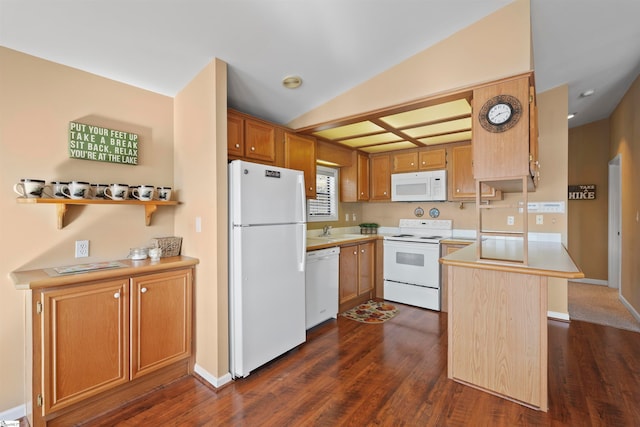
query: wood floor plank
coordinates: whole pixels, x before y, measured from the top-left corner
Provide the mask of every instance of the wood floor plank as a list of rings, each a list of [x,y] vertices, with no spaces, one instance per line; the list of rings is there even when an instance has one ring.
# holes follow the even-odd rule
[[[113,413],[85,422],[86,426],[356,426],[546,426],[640,426],[640,334],[579,321],[568,323],[549,321],[549,410],[546,414],[454,382],[447,378],[447,316],[442,313],[396,304],[401,309],[396,317],[382,324],[363,324],[342,317],[325,323],[309,331],[305,344],[233,383],[216,390],[193,377],[181,379],[135,401]]]

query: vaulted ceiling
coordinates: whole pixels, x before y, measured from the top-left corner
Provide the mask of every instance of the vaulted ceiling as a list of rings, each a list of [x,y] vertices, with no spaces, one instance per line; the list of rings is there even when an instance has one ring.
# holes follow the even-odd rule
[[[277,123],[284,124],[442,40],[514,1],[510,0],[479,1],[475,0],[425,1],[401,0],[308,0],[303,2],[291,0],[156,0],[152,2],[124,0],[98,1],[0,0],[0,45],[173,97],[215,56],[228,64],[228,102],[231,107]],[[640,2],[635,0],[530,0],[534,60],[538,93],[565,84],[569,86],[569,111],[578,114],[568,125],[575,126],[608,117],[640,70]],[[375,138],[428,144],[449,132],[440,126],[442,112],[428,108],[434,119],[416,118],[407,113],[389,114],[366,123]],[[348,128],[336,138],[372,152],[367,140],[358,139]],[[303,76],[303,85],[295,92],[282,87],[281,80],[290,74]],[[467,132],[468,118],[461,117],[452,123],[460,133]],[[591,97],[579,96],[588,89],[596,90]]]

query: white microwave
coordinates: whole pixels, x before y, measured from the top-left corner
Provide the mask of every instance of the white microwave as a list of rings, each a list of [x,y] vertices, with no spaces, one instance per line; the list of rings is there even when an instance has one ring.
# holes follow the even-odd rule
[[[392,201],[446,201],[447,197],[447,189],[446,170],[431,171],[404,173],[391,175],[392,191]]]

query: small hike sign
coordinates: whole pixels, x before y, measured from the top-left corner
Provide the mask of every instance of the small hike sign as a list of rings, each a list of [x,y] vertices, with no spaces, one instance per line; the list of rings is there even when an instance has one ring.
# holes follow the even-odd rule
[[[116,163],[138,165],[138,135],[122,131],[96,126],[74,122],[69,122],[69,154],[70,158]]]

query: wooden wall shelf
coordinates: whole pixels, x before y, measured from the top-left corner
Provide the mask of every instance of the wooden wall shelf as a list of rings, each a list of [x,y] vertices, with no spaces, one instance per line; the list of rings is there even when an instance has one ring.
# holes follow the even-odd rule
[[[180,203],[177,201],[159,201],[155,200],[151,201],[129,200],[115,201],[117,200],[87,199],[65,199],[43,198],[22,198],[17,198],[17,202],[23,204],[52,204],[56,205],[57,219],[57,228],[61,230],[64,226],[64,216],[69,205],[142,205],[145,209],[145,225],[148,226],[151,224],[151,218],[153,214],[159,206],[174,206]]]

